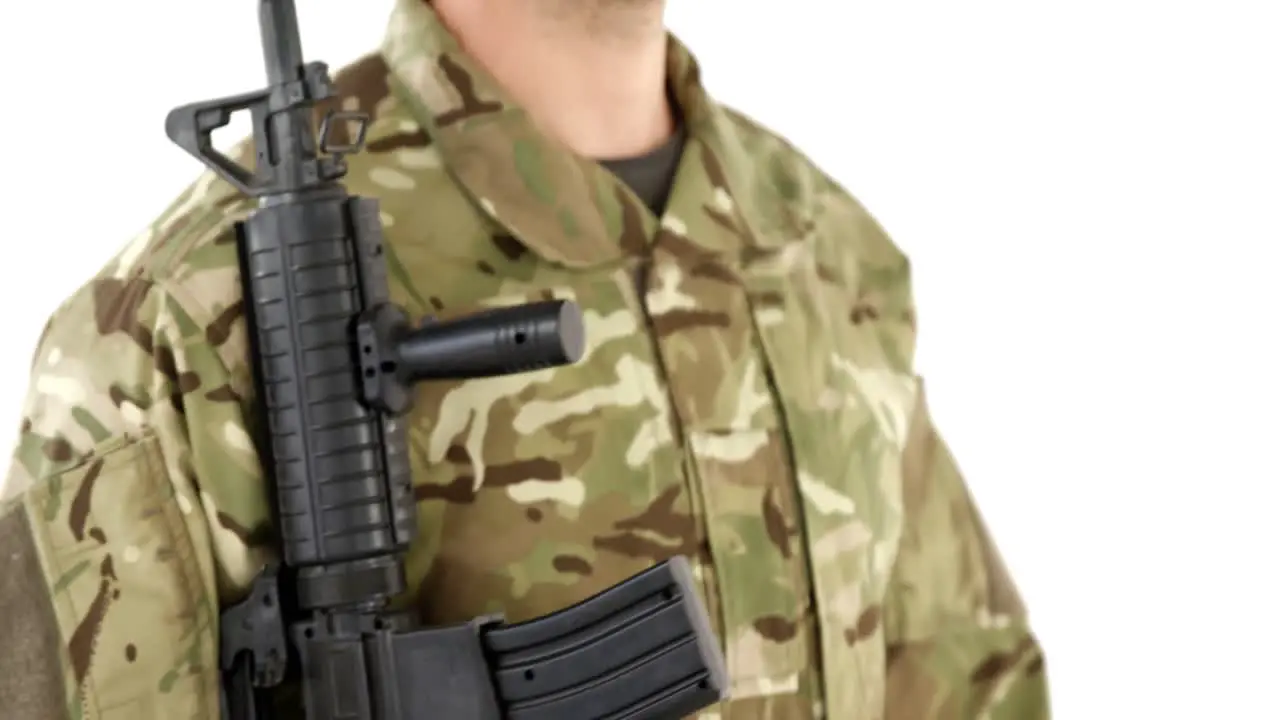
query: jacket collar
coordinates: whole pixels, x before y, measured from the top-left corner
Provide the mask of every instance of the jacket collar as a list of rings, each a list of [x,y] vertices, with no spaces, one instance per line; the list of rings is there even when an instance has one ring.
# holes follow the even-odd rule
[[[476,61],[465,53],[426,0],[397,0],[381,50],[391,71],[391,86],[432,139],[450,171],[485,214],[542,258],[569,267],[581,268],[605,264],[642,251],[653,242],[672,243],[673,249],[720,257],[732,264],[746,252],[766,244],[750,214],[739,202],[751,188],[741,187],[751,175],[750,159],[736,132],[736,121],[705,92],[695,56],[673,35],[668,33],[668,78],[689,135],[664,216],[659,219],[608,170],[539,132],[527,114]]]

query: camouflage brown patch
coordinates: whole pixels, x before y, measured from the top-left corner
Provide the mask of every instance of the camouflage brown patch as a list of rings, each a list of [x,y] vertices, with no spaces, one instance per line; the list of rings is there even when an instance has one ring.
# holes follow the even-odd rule
[[[201,384],[200,376],[196,372],[187,371],[179,373],[177,381],[179,391],[184,394],[190,393],[200,388]]]
[[[822,281],[837,287],[844,287],[845,283],[834,268],[822,263],[818,263],[815,268],[816,276]]]
[[[533,479],[548,481],[562,480],[564,471],[559,463],[542,458],[487,466],[484,486],[496,488],[508,486]],[[426,483],[415,486],[413,493],[415,501],[440,500],[460,504],[472,503],[476,500],[475,477],[468,472],[460,471],[459,475],[446,485]],[[446,459],[457,464],[468,465],[470,461],[466,449],[455,445],[446,450]]]
[[[690,277],[721,282],[735,287],[741,285],[741,278],[731,269],[722,263],[709,261],[694,265],[689,271]]]
[[[892,667],[899,659],[903,657],[906,647],[905,643],[890,643],[886,645],[885,654],[886,666]]]
[[[740,259],[743,266],[748,269],[757,264],[771,262],[779,255],[778,249],[748,245],[742,248]]]
[[[113,587],[116,579],[112,556],[108,555],[103,559],[100,569],[101,578],[98,590],[87,611],[73,632],[68,642],[67,649],[71,663],[76,687],[82,686],[92,660],[97,638],[111,603],[119,594]]]
[[[436,115],[435,123],[442,128],[470,118],[485,114],[500,112],[503,108],[502,103],[495,101],[483,101],[477,97],[474,80],[467,71],[447,54],[442,54],[439,60],[439,66],[446,79],[456,90],[462,102],[462,107]]]
[[[235,322],[243,316],[244,308],[244,300],[238,300],[221,311],[208,326],[205,332],[206,338],[213,347],[220,347],[230,338]]]
[[[224,528],[235,534],[247,547],[259,547],[272,540],[270,529],[265,525],[260,525],[255,528],[251,529],[244,526],[227,513],[220,511],[217,514],[218,523]]]
[[[796,636],[799,627],[797,622],[776,615],[757,618],[753,623],[754,629],[768,640],[779,643],[784,643],[792,639]]]
[[[695,536],[696,523],[692,516],[674,511],[682,490],[679,486],[668,488],[638,515],[616,522],[614,527],[620,534],[594,538],[593,545],[597,548],[633,558],[646,558],[659,563],[678,553],[692,556],[699,551]],[[672,545],[664,545],[637,531],[651,531],[674,541]]]
[[[228,385],[224,384],[205,393],[205,398],[213,402],[243,403],[243,398]]]
[[[882,611],[880,606],[871,606],[862,612],[853,628],[845,628],[844,635],[846,643],[851,646],[872,637],[880,626]]]
[[[104,336],[120,333],[126,334],[147,354],[152,354],[154,347],[152,332],[139,321],[139,313],[153,285],[150,281],[139,277],[131,277],[123,280],[112,278],[99,278],[92,283],[93,303],[97,331]]]
[[[780,309],[785,307],[785,300],[781,293],[775,291],[751,292],[748,297],[750,302],[753,307],[759,310],[766,309]]]
[[[552,565],[557,571],[574,574],[582,576],[588,576],[592,574],[592,567],[589,562],[579,557],[566,555],[559,555],[553,558]]]
[[[456,504],[468,504],[474,502],[476,495],[472,478],[456,478],[446,485],[428,483],[413,486],[413,496],[416,502],[439,500]]]
[[[972,684],[984,684],[1000,677],[1018,662],[1023,655],[1035,649],[1035,643],[1030,637],[1024,636],[1022,640],[1011,650],[1007,652],[993,652],[971,673],[970,680]]]
[[[419,148],[429,147],[432,143],[430,136],[422,129],[411,132],[400,132],[373,140],[367,144],[366,149],[371,153],[387,153],[398,149]]]
[[[879,319],[880,315],[878,309],[868,304],[859,304],[854,307],[850,313],[850,320],[852,324],[857,325],[867,321],[873,321]]]
[[[82,483],[78,487],[69,509],[68,520],[69,528],[76,541],[83,541],[87,522],[90,514],[92,494],[103,467],[103,461],[98,459],[86,470]]]
[[[176,385],[180,393],[186,394],[200,388],[200,376],[195,373],[187,373],[179,372],[177,357],[174,357],[173,348],[168,346],[158,346],[155,351],[154,357],[157,370]]]
[[[115,407],[120,408],[127,402],[144,410],[150,408],[151,404],[150,400],[144,397],[136,397],[131,395],[122,387],[118,384],[113,383],[108,389],[108,396]]]
[[[563,469],[559,463],[545,458],[537,458],[528,460],[492,465],[486,469],[485,485],[493,487],[501,487],[508,486],[534,479],[547,481],[560,480],[563,476]],[[466,482],[474,482],[473,477],[465,476]]]
[[[657,233],[654,239],[655,250],[663,250],[678,259],[684,261],[685,267],[695,267],[711,260],[713,256],[711,252],[682,236],[662,228]]]
[[[50,460],[56,463],[65,462],[71,460],[74,456],[74,450],[70,443],[63,437],[59,436],[46,440],[41,447],[42,453]]]
[[[174,389],[169,398],[171,403],[177,412],[185,414],[183,395],[200,387],[201,383],[199,376],[193,372],[179,372],[173,349],[167,346],[156,346],[153,355],[156,370],[170,380],[174,384]]]
[[[781,507],[777,503],[775,487],[771,486],[767,490],[762,499],[762,515],[768,537],[785,559],[790,559],[793,553],[791,542],[792,531],[789,527]]]
[[[159,346],[154,349],[153,355],[155,367],[157,371],[176,384],[179,384],[179,374],[173,349],[167,346]]]
[[[562,479],[563,470],[558,463],[542,458],[528,460],[486,467],[486,485],[500,487],[515,484],[529,479],[550,480]],[[472,464],[472,458],[465,447],[456,444],[448,447],[445,453],[446,461],[458,465],[468,466]],[[472,483],[475,478],[468,476],[458,478]]]
[[[725,313],[709,311],[676,309],[658,316],[653,317],[654,332],[661,337],[672,335],[692,328],[707,327],[728,328],[731,324],[729,316]]]
[[[504,257],[511,261],[516,261],[528,253],[528,249],[518,240],[513,236],[505,234],[493,235],[491,239],[493,244]]]

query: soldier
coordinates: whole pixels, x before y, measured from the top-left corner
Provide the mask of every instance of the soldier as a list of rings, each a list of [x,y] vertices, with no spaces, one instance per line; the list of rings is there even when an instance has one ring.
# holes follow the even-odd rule
[[[662,0],[397,0],[382,48],[340,72],[335,106],[372,114],[367,151],[351,159],[348,189],[380,200],[394,299],[416,314],[442,315],[554,295],[578,300],[587,317],[587,354],[575,367],[421,388],[411,435],[420,535],[407,560],[412,589],[403,597],[430,623],[447,623],[498,610],[518,621],[565,607],[676,553],[689,555],[727,657],[732,699],[702,717],[728,720],[1049,717],[1044,661],[1026,612],[929,412],[913,364],[916,329],[908,260],[860,204],[786,141],[706,94],[693,55],[664,29]],[[55,311],[40,339],[0,515],[0,716],[22,720],[218,718],[218,609],[238,600],[271,552],[267,485],[252,439],[258,422],[232,226],[253,204],[207,174]]]

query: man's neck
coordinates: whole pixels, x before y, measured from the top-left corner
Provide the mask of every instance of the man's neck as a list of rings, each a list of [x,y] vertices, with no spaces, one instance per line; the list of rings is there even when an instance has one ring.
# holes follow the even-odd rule
[[[530,115],[541,130],[583,156],[599,159],[633,157],[658,147],[672,135],[676,124],[666,91],[667,40],[663,17],[665,0],[431,0],[438,15],[468,53],[479,62]]]

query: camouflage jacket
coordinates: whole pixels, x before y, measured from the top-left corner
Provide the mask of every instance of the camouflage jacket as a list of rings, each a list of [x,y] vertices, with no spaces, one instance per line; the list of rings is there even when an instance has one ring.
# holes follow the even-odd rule
[[[337,106],[373,113],[367,151],[350,159],[349,190],[380,199],[393,297],[415,315],[440,315],[550,296],[576,298],[586,313],[586,357],[575,366],[501,378],[420,386],[410,434],[420,533],[408,557],[411,590],[402,599],[437,624],[497,611],[516,621],[560,609],[674,554],[688,554],[726,654],[733,699],[701,717],[728,720],[971,718],[1046,719],[1048,695],[1040,646],[955,463],[931,423],[912,358],[916,334],[908,261],[861,205],[785,141],[706,95],[692,55],[672,37],[669,70],[690,135],[666,213],[657,218],[607,171],[548,140],[456,44],[421,0],[399,0],[382,49],[339,72]],[[218,716],[217,610],[240,597],[271,553],[267,487],[253,441],[257,421],[233,226],[252,206],[220,180],[206,174],[54,313],[38,345],[0,516],[0,715],[28,720],[215,720]]]

